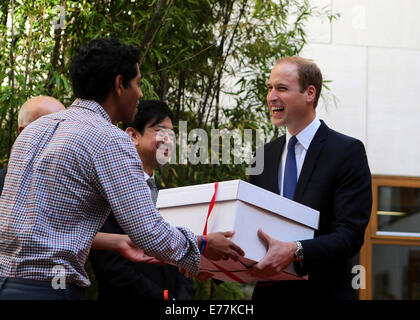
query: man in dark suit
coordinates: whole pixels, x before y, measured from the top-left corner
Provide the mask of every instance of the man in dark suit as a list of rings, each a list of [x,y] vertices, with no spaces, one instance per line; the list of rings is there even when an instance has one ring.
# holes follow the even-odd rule
[[[297,301],[304,299],[357,299],[357,287],[352,287],[352,259],[359,251],[363,243],[365,229],[369,221],[372,202],[371,185],[371,177],[364,146],[359,140],[339,133],[327,127],[325,123],[316,117],[316,108],[322,86],[322,75],[316,64],[299,57],[287,57],[279,60],[272,71],[269,79],[267,100],[273,123],[278,126],[285,126],[286,134],[264,146],[264,169],[261,175],[250,176],[251,183],[320,211],[319,229],[315,232],[314,239],[291,242],[278,241],[259,229],[259,236],[268,245],[267,255],[252,268],[251,273],[268,279],[292,263],[299,274],[309,276],[309,280],[283,281],[257,284],[252,299],[293,299]]]
[[[106,300],[114,299],[160,300],[173,298],[182,300],[193,299],[193,286],[192,279],[186,277],[175,267],[167,264],[163,265],[130,262],[118,253],[110,251],[91,251],[90,258],[98,284],[98,298]],[[156,202],[157,192],[156,185],[154,181],[154,171],[169,155],[169,150],[165,150],[167,143],[164,139],[167,135],[161,132],[171,133],[173,128],[172,123],[172,115],[166,103],[154,100],[140,102],[135,120],[129,124],[124,124],[125,130],[132,140],[143,163],[145,179],[150,188],[152,199]],[[109,233],[124,233],[111,212],[101,231]]]

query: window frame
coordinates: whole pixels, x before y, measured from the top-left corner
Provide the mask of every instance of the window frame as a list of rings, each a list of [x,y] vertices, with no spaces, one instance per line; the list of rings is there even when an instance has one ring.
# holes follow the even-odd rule
[[[372,194],[373,200],[372,205],[371,218],[365,233],[365,241],[360,252],[360,264],[365,267],[366,273],[366,289],[359,289],[359,298],[362,300],[372,300],[372,255],[373,245],[390,245],[413,246],[420,246],[420,237],[415,236],[387,235],[377,235],[378,223],[378,217],[377,213],[378,209],[378,189],[380,186],[405,187],[420,188],[420,177],[389,176],[381,175],[372,175]]]

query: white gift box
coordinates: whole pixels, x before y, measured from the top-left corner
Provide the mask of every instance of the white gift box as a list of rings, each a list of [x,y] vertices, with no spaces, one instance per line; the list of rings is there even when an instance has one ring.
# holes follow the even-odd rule
[[[215,204],[208,220],[207,233],[235,230],[232,241],[242,248],[246,254],[237,262],[230,259],[215,261],[216,266],[202,255],[199,269],[208,271],[214,274],[214,278],[225,281],[236,281],[232,277],[221,271],[217,266],[229,271],[233,275],[246,282],[260,280],[288,280],[307,279],[297,276],[292,264],[282,273],[274,278],[257,279],[250,276],[246,271],[265,256],[267,249],[265,243],[258,237],[257,232],[260,228],[271,237],[281,241],[292,241],[312,239],[315,231],[318,227],[319,212],[313,209],[241,180],[218,182],[218,187]],[[215,183],[206,184],[160,190],[158,195],[157,208],[166,221],[174,226],[185,226],[198,235],[203,234],[210,203],[215,191]]]

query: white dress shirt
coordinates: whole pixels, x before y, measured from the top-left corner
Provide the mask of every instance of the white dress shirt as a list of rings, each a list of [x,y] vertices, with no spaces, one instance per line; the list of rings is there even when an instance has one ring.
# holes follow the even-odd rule
[[[319,119],[316,116],[313,121],[306,127],[296,135],[298,141],[295,146],[295,154],[297,169],[297,181],[298,181],[300,174],[306,155],[308,149],[321,123]],[[287,147],[289,141],[292,136],[286,129],[286,141],[281,158],[279,166],[280,170],[279,171],[280,195],[283,196],[283,181],[285,166],[286,159],[288,150]]]

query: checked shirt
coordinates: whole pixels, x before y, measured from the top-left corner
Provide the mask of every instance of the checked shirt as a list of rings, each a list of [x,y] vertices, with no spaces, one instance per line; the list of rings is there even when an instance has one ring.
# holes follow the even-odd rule
[[[66,282],[84,287],[91,285],[84,267],[92,242],[111,210],[122,228],[136,244],[149,254],[165,261],[174,263],[193,273],[198,272],[200,257],[194,233],[185,228],[174,228],[164,221],[154,206],[143,175],[143,168],[136,150],[127,134],[112,124],[109,116],[99,104],[93,101],[78,99],[66,110],[42,117],[28,126],[18,137],[13,147],[0,205],[0,276],[25,278],[50,281],[57,275],[55,266],[64,267]]]

